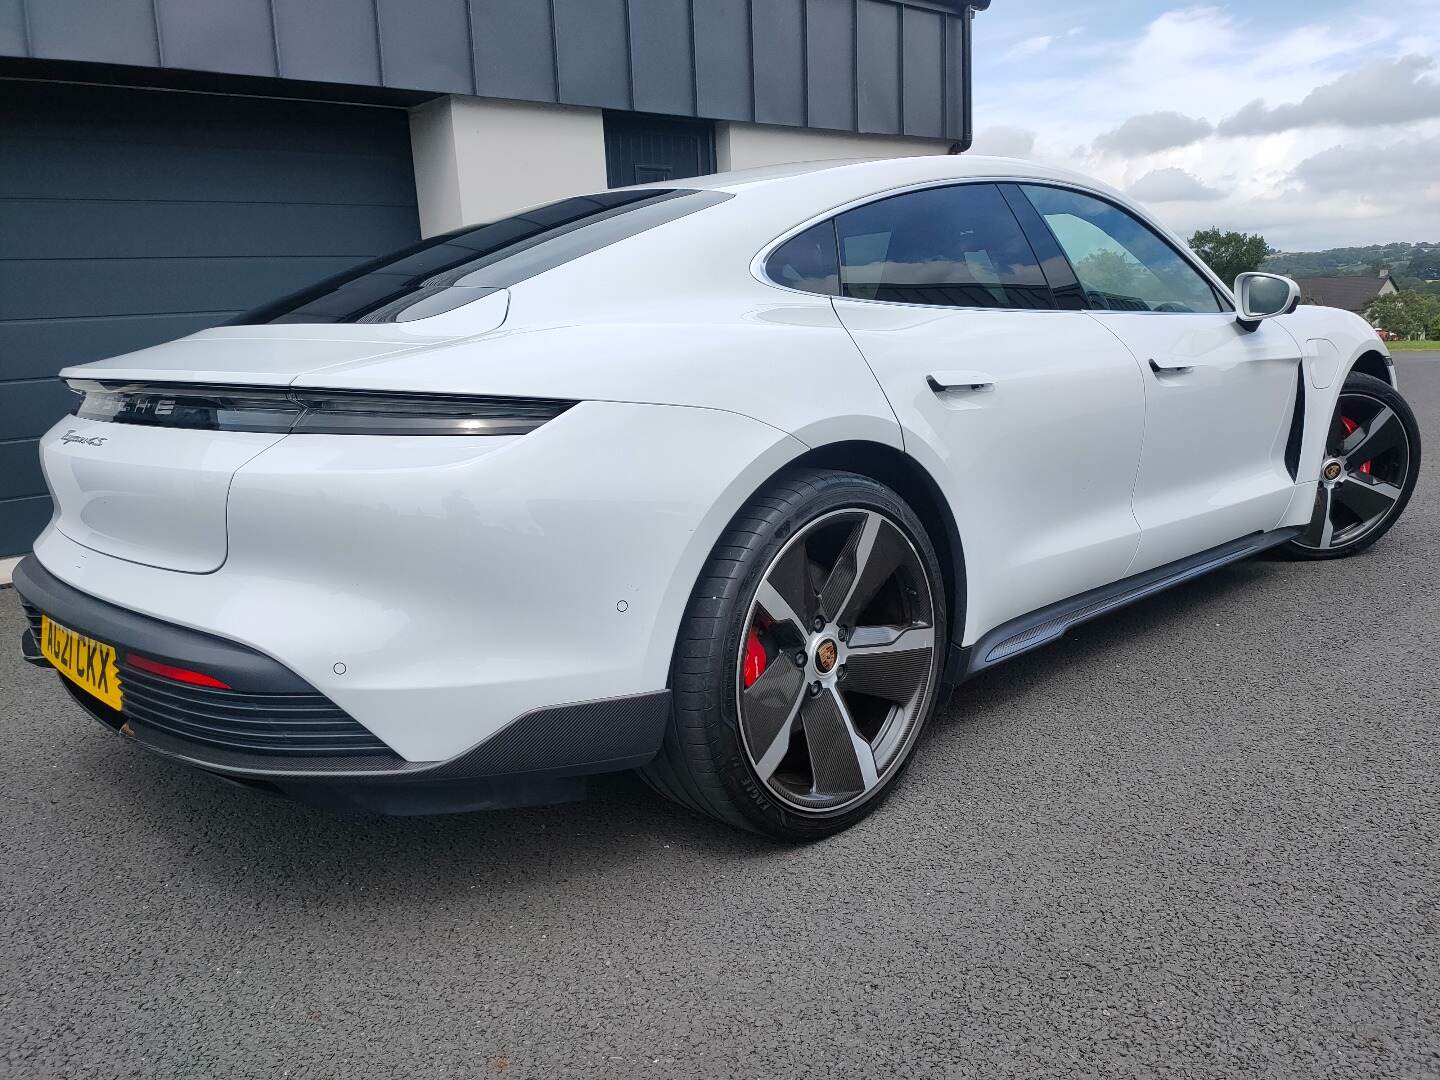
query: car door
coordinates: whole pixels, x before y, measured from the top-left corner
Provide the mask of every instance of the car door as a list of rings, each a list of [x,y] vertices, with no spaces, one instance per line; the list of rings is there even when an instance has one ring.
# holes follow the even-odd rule
[[[1143,432],[1143,386],[1133,359],[1114,337],[1082,311],[1061,309],[1053,286],[998,185],[972,182],[922,188],[866,203],[833,218],[840,261],[835,310],[871,366],[901,423],[906,449],[935,475],[956,515],[968,571],[965,642],[996,625],[1123,576],[1135,553],[1140,535],[1129,502]]]
[[[1130,211],[1094,195],[1057,186],[1025,185],[1023,190],[1067,256],[1086,294],[1091,318],[1126,344],[1142,370],[1146,402],[1144,446],[1134,490],[1134,512],[1142,533],[1140,549],[1129,571],[1136,574],[1250,534],[1275,528],[1291,500],[1295,481],[1285,465],[1285,451],[1296,401],[1301,346],[1275,319],[1248,330],[1239,323],[1229,302],[1180,251]]]

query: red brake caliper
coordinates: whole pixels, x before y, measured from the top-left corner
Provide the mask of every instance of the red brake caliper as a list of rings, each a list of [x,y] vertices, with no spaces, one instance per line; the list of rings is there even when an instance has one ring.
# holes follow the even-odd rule
[[[758,680],[765,670],[768,663],[767,655],[763,644],[760,639],[758,626],[752,622],[746,641],[744,654],[742,675],[744,687],[748,689]]]
[[[1342,415],[1340,418],[1345,430],[1346,438],[1359,428],[1359,424],[1349,418]],[[1372,464],[1370,461],[1365,461],[1359,468],[1360,472],[1367,475],[1371,474]]]

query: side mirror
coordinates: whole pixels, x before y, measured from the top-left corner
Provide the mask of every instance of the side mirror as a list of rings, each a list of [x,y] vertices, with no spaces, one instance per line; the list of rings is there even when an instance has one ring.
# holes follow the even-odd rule
[[[1286,277],[1264,273],[1243,273],[1237,278],[1234,291],[1239,305],[1238,321],[1244,329],[1254,331],[1264,319],[1293,312],[1298,305],[1301,297],[1300,288],[1296,282]]]

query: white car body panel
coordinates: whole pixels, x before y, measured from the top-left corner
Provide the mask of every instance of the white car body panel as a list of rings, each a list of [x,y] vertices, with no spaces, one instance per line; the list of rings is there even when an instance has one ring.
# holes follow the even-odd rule
[[[1246,534],[1271,529],[1287,506],[1295,483],[1284,465],[1284,452],[1292,413],[1301,348],[1276,320],[1268,320],[1251,333],[1238,326],[1233,314],[1189,314],[1091,311],[1087,316],[1109,329],[1146,369],[1144,450],[1134,488],[1134,513],[1144,538],[1129,573],[1142,572]],[[1149,371],[1152,359],[1163,370]]]
[[[1133,358],[1083,312],[938,308],[840,299],[835,307],[872,365],[900,420],[907,450],[938,478],[953,508],[969,562],[991,570],[968,582],[965,640],[1002,622],[1124,576],[1136,552],[1140,534],[1130,504],[1143,439],[1144,387]],[[931,375],[959,365],[973,366],[972,376],[988,389],[936,392],[927,382]]]
[[[51,572],[82,591],[128,609],[239,642],[281,661],[411,761],[436,761],[458,755],[531,708],[645,692],[664,687],[680,615],[714,539],[759,484],[805,449],[792,437],[752,420],[715,410],[587,402],[524,438],[287,436],[237,472],[231,493],[229,558],[214,574],[180,574],[94,552],[51,527],[36,544],[36,555]]]
[[[770,477],[809,451],[864,442],[908,455],[943,493],[964,551],[961,644],[1035,609],[1243,535],[1309,521],[1325,434],[1346,371],[1364,354],[1386,352],[1364,321],[1337,311],[1304,307],[1245,335],[1232,316],[943,308],[835,299],[776,286],[759,273],[766,252],[803,226],[878,195],[963,179],[1048,181],[1100,195],[1138,215],[1183,251],[1185,245],[1122,195],[1083,177],[1025,162],[958,156],[784,167],[679,182],[734,198],[587,254],[442,315],[398,324],[228,326],[63,373],[74,378],[570,399],[581,403],[527,436],[415,437],[180,431],[66,419],[40,442],[58,514],[36,545],[37,560],[61,581],[105,602],[249,646],[287,666],[410,761],[444,761],[479,743],[529,709],[665,689],[677,630],[701,567],[737,510]],[[1285,472],[1283,457],[1301,358],[1309,373],[1298,483]],[[989,391],[936,394],[925,381],[932,372],[994,384]],[[69,430],[107,440],[109,457],[60,441]],[[1148,361],[1193,361],[1189,375],[1155,376]]]
[[[239,432],[218,433],[68,420],[46,442],[44,470],[56,507],[52,527],[84,546],[121,559],[188,574],[210,573],[224,564],[227,552],[226,506],[233,476],[244,464],[285,437],[279,433]]]

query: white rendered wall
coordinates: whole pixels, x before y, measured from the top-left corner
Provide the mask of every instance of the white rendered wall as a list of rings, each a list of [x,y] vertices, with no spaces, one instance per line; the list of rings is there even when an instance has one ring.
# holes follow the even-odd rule
[[[801,161],[849,158],[864,158],[945,154],[952,144],[951,140],[899,136],[877,135],[731,122],[717,123],[716,140],[717,169],[724,171]]]
[[[410,127],[421,231],[424,237],[503,216],[516,210],[574,195],[607,189],[603,120],[600,110],[448,95],[411,110]]]
[[[410,111],[410,127],[421,231],[424,237],[506,215],[519,209],[574,195],[604,190],[607,186],[603,116],[595,109],[446,95]],[[721,121],[716,126],[716,158],[719,171],[809,160],[942,154],[950,148],[950,140],[850,133]]]

